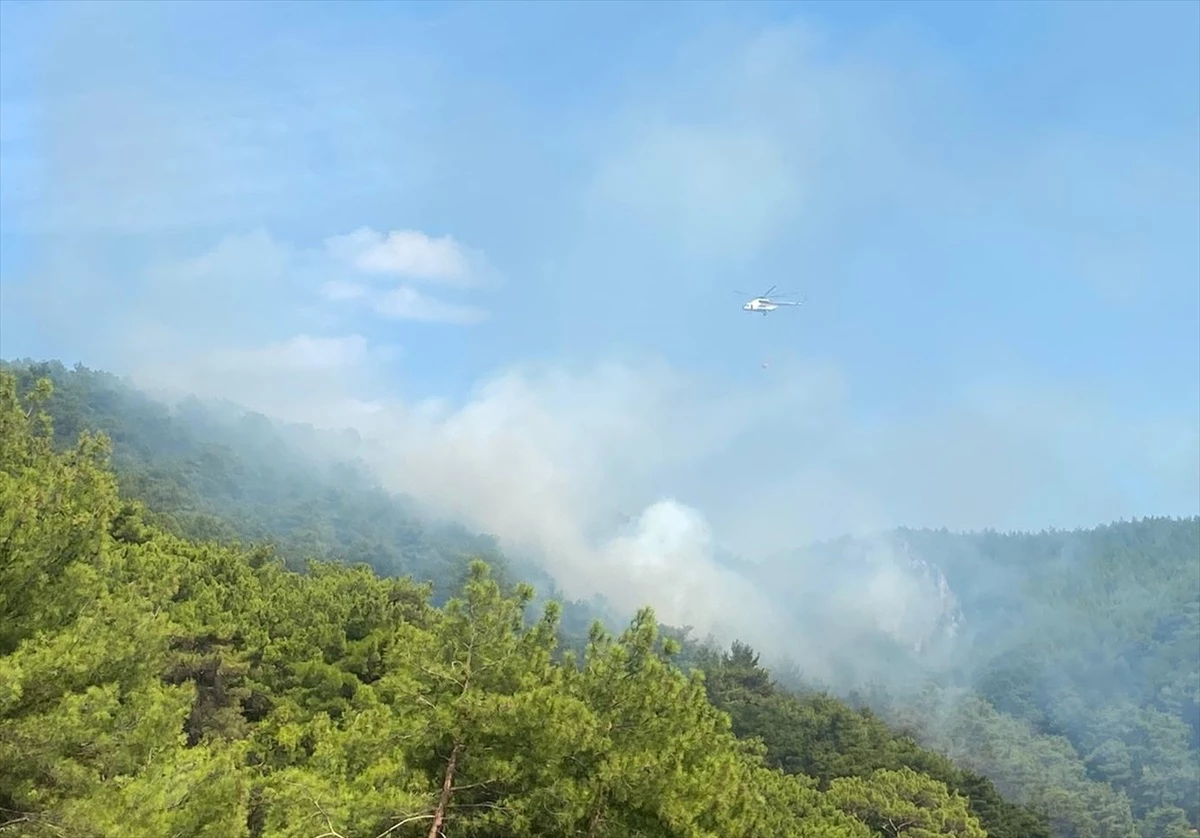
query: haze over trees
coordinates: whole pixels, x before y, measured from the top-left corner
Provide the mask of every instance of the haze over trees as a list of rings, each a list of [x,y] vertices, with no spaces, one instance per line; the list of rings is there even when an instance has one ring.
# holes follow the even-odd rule
[[[894,535],[942,573],[956,594],[966,629],[949,666],[930,672],[918,691],[865,684],[840,699],[798,679],[774,678],[744,643],[723,650],[657,623],[648,608],[621,626],[588,604],[550,601],[520,579],[543,582],[481,535],[423,522],[412,508],[348,465],[307,461],[295,454],[296,430],[191,401],[172,411],[102,372],[23,362],[0,371],[0,816],[0,823],[28,835],[438,835],[668,835],[941,836],[1182,838],[1196,833],[1200,810],[1200,520],[1147,519],[1075,533],[1013,535],[903,532]]]

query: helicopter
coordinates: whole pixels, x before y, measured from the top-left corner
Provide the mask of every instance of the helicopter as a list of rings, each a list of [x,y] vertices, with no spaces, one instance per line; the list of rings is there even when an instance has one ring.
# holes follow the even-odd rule
[[[803,301],[794,301],[775,299],[771,299],[770,295],[778,287],[774,284],[767,291],[745,303],[741,308],[746,312],[761,312],[764,316],[770,312],[776,310],[781,306],[796,306],[801,305]],[[737,291],[739,295],[747,296],[745,292]]]

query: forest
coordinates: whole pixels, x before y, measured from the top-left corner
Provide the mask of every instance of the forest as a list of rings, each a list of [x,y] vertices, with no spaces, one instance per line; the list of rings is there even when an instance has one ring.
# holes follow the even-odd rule
[[[24,361],[0,369],[0,830],[23,835],[438,836],[995,836],[1002,838],[1179,838],[1197,834],[1200,802],[1200,519],[1149,519],[1073,533],[1002,534],[905,531],[893,534],[940,569],[959,594],[967,632],[952,668],[930,673],[918,691],[900,694],[869,682],[841,694],[771,674],[744,643],[722,648],[692,639],[684,627],[660,626],[648,607],[620,626],[600,603],[563,602],[532,567],[504,556],[491,538],[428,522],[350,463],[316,463],[295,453],[300,431],[191,400],[171,409],[104,372]]]

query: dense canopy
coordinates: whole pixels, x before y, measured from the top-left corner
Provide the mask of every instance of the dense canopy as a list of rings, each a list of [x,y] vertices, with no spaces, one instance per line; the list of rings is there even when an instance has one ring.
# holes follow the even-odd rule
[[[1079,533],[1020,536],[904,533],[956,583],[982,561],[1026,575],[1022,598],[964,598],[967,619],[995,629],[970,647],[977,660],[971,687],[937,682],[915,697],[869,688],[845,700],[774,679],[747,645],[712,649],[658,623],[646,608],[619,632],[588,621],[588,606],[539,598],[489,540],[457,529],[428,527],[408,508],[347,468],[323,469],[290,456],[271,425],[245,419],[236,433],[207,418],[198,402],[173,412],[100,372],[22,363],[0,371],[0,831],[25,835],[402,836],[960,836],[1008,838],[1178,838],[1196,835],[1200,784],[1200,521],[1150,520]],[[1053,562],[1069,542],[1079,561]]]

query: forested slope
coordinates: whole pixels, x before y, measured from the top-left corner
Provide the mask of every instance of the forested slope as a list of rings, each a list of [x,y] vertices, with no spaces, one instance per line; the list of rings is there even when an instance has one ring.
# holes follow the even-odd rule
[[[902,649],[891,659],[904,678],[882,678],[883,684],[859,684],[859,698],[895,727],[911,730],[922,743],[991,778],[1006,796],[1049,812],[1056,836],[1194,836],[1200,823],[1200,518],[1132,520],[1081,530],[1028,533],[953,533],[943,530],[899,530],[880,539],[891,552],[936,573],[949,602],[943,606],[953,622],[953,637],[936,638],[942,644],[922,671],[922,652]],[[829,567],[844,574],[862,548],[853,539],[809,547],[756,569],[759,581],[781,599],[804,603],[803,592],[788,586],[788,563],[810,573]]]
[[[440,609],[430,604],[428,587],[406,578],[382,578],[365,566],[312,561],[302,574],[288,569],[265,548],[249,550],[185,540],[146,523],[140,504],[123,501],[107,463],[108,440],[84,432],[76,444],[57,452],[51,420],[39,407],[52,395],[48,380],[38,383],[22,405],[12,375],[0,372],[0,811],[0,827],[33,836],[303,836],[460,835],[717,836],[756,835],[867,838],[904,823],[910,836],[985,836],[967,800],[934,777],[901,763],[807,776],[770,767],[761,742],[736,738],[727,715],[711,704],[702,672],[685,675],[669,661],[674,644],[662,641],[647,609],[616,639],[596,625],[581,657],[556,655],[557,605],[527,619],[528,585],[507,596],[482,562],[475,562],[457,596]]]
[[[432,585],[433,602],[443,602],[463,579],[472,558],[485,558],[498,578],[511,583],[518,578],[533,583],[540,592],[554,593],[554,582],[529,563],[514,562],[500,552],[493,539],[451,523],[434,523],[423,517],[409,500],[383,490],[367,469],[348,457],[320,456],[330,445],[329,437],[307,426],[283,425],[261,415],[188,397],[172,409],[115,376],[78,365],[68,370],[61,362],[0,361],[0,367],[16,376],[19,393],[28,393],[40,377],[54,384],[44,408],[53,419],[57,446],[73,445],[82,430],[106,434],[112,442],[112,463],[122,494],[143,501],[149,521],[168,532],[191,539],[247,544],[270,543],[285,563],[298,568],[309,558],[366,563],[382,575],[408,575]],[[564,630],[569,636],[586,636],[591,619],[599,616],[612,623],[604,604],[563,601]]]
[[[869,709],[856,710],[836,698],[815,691],[799,695],[780,688],[762,666],[752,648],[736,642],[727,653],[700,652],[698,663],[707,674],[706,687],[712,704],[730,714],[736,735],[763,740],[768,764],[788,772],[813,777],[826,789],[839,777],[876,777],[878,772],[912,772],[935,779],[969,800],[969,810],[978,818],[991,838],[1051,838],[1048,819],[1003,799],[990,781],[978,773],[959,767],[946,757],[920,747],[912,737],[897,735]]]
[[[113,463],[123,493],[143,500],[153,523],[184,536],[209,540],[271,541],[285,560],[300,562],[309,557],[367,562],[383,574],[407,574],[436,582],[438,588],[453,586],[462,573],[464,555],[486,556],[494,568],[504,563],[493,541],[452,525],[430,526],[402,500],[381,490],[365,471],[349,462],[329,463],[302,456],[305,429],[292,426],[293,445],[283,439],[276,424],[260,414],[219,412],[213,404],[187,398],[173,410],[110,374],[78,366],[69,370],[59,363],[4,363],[17,378],[19,392],[28,392],[38,378],[48,378],[55,386],[45,408],[53,418],[58,446],[73,444],[83,430],[106,434],[113,442]]]
[[[974,629],[964,645],[974,689],[992,706],[960,701],[946,721],[975,704],[974,724],[985,718],[1032,741],[1031,733],[1041,735],[1040,749],[1078,757],[1085,777],[1107,784],[1126,797],[1145,835],[1183,834],[1200,823],[1200,519],[1159,518],[1120,523],[1083,531],[1001,535],[996,533],[960,535],[927,531],[901,533],[920,554],[943,569],[959,596],[966,624]],[[1020,774],[1020,764],[980,751],[971,760],[997,779]],[[965,750],[927,722],[940,716],[925,704],[920,715],[940,748],[965,754]]]
[[[706,701],[729,715],[735,735],[763,739],[767,766],[810,777],[825,792],[833,781],[911,769],[968,798],[968,811],[990,835],[1077,838],[1179,838],[1196,835],[1200,777],[1197,710],[1200,685],[1200,521],[1163,519],[1124,523],[1085,532],[1018,535],[901,531],[894,538],[944,572],[961,605],[964,623],[957,666],[914,697],[872,687],[851,698],[875,711],[857,710],[819,691],[775,684],[745,646],[725,653],[686,642],[680,665],[706,672]],[[432,584],[430,607],[461,591],[471,555],[486,556],[504,594],[515,595],[513,579],[527,578],[526,569],[507,562],[490,541],[450,526],[429,526],[408,505],[373,486],[362,471],[299,459],[265,417],[218,417],[195,401],[172,412],[103,372],[24,363],[10,366],[24,395],[42,374],[54,378],[56,388],[43,404],[53,417],[57,448],[70,451],[83,428],[101,429],[113,437],[113,464],[122,496],[146,500],[144,516],[161,538],[274,543],[291,568],[302,568],[306,557],[371,564],[382,576],[407,575]],[[583,651],[591,617],[601,613],[582,603],[567,603],[560,611],[559,640]],[[896,773],[876,775],[892,783],[892,806],[915,790]]]

